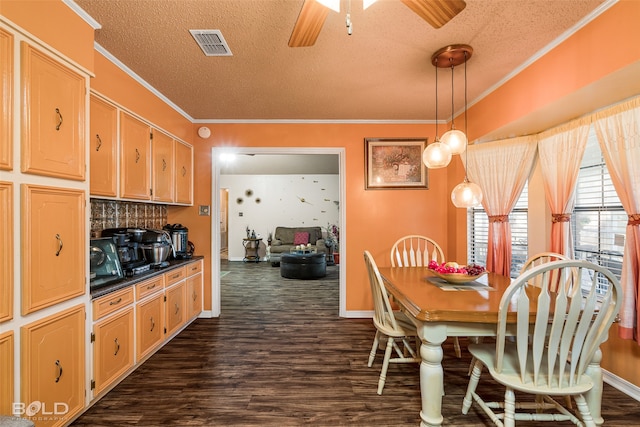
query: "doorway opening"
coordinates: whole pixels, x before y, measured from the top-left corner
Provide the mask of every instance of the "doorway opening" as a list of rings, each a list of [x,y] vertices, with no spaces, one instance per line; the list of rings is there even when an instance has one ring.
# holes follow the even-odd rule
[[[253,190],[249,188],[246,189],[248,196],[237,198],[243,200],[231,200],[236,196],[230,197],[228,192],[222,193],[225,189],[221,179],[222,163],[220,159],[220,155],[228,155],[230,151],[229,147],[213,147],[212,152],[212,194],[217,196],[212,198],[212,244],[211,275],[212,287],[211,298],[212,316],[217,317],[221,314],[220,293],[221,258],[225,246],[229,254],[229,259],[234,258],[229,248],[234,238],[229,229],[230,216],[230,205],[236,203],[243,204],[247,198],[247,203],[259,203],[260,195],[253,194]],[[344,252],[344,242],[346,241],[347,231],[344,226],[346,209],[345,202],[345,148],[262,148],[234,147],[232,152],[236,155],[256,156],[264,154],[293,155],[333,155],[337,157],[338,165],[338,176],[337,181],[338,189],[337,200],[333,201],[339,207],[337,225],[340,229],[339,252]],[[340,284],[339,313],[340,317],[346,317],[346,265],[343,259],[340,266]],[[300,203],[304,196],[299,194],[291,194]],[[234,212],[235,216],[241,216],[243,212]],[[326,227],[326,224],[320,223],[315,225]],[[265,244],[268,236],[264,235]]]

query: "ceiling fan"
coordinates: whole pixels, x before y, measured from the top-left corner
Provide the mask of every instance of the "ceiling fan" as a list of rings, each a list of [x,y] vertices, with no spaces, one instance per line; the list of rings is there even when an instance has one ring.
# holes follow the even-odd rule
[[[320,3],[318,0],[305,0],[291,35],[288,45],[291,47],[305,47],[314,45],[329,12],[329,8]],[[465,1],[461,0],[399,0],[435,28],[440,28],[448,22],[466,7]]]

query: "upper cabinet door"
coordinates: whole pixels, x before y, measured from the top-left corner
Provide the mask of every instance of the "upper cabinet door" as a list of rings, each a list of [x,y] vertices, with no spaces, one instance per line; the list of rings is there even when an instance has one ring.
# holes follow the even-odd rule
[[[90,161],[90,195],[117,197],[116,167],[117,155],[117,109],[114,105],[110,104],[91,94],[90,101],[90,134],[89,139]]]
[[[83,181],[86,173],[85,150],[86,79],[86,78],[22,41],[21,87],[22,91],[22,172]]]
[[[152,145],[153,159],[152,164],[153,200],[163,202],[172,203],[174,199],[174,140],[170,137],[163,133],[158,131],[154,131]]]
[[[0,28],[0,170],[11,170],[13,166],[12,158],[13,156],[12,146],[13,147],[13,57],[13,36]]]
[[[120,165],[120,197],[124,198],[146,200],[150,200],[150,138],[151,130],[150,126],[138,119],[124,112],[120,112],[120,136],[121,142]]]
[[[24,315],[86,293],[85,261],[87,252],[85,228],[85,193],[81,190],[22,184],[22,314]]]
[[[175,202],[183,204],[192,204],[193,202],[192,190],[193,174],[193,151],[192,147],[176,140],[175,150],[176,156],[176,171],[175,175],[176,185],[176,193]]]

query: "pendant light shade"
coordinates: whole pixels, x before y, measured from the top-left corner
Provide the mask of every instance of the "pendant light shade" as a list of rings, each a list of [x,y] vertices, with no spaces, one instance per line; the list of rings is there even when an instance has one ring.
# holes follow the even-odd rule
[[[436,139],[435,142],[427,146],[423,153],[423,161],[426,166],[431,169],[434,169],[446,167],[451,161],[452,155],[450,148],[445,144]]]
[[[451,199],[454,205],[459,208],[469,208],[481,205],[483,197],[482,190],[477,184],[470,182],[465,178],[464,182],[455,187],[451,194]]]
[[[452,129],[446,132],[441,138],[441,142],[449,147],[452,155],[462,154],[465,150],[467,146],[467,138],[465,133],[452,127]]]

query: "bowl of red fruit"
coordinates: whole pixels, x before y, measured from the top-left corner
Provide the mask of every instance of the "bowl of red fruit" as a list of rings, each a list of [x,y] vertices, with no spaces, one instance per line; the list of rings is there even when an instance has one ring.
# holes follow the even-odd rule
[[[483,266],[476,264],[470,264],[466,266],[461,266],[455,262],[445,262],[440,264],[435,261],[431,261],[428,266],[429,270],[436,276],[444,280],[449,283],[458,284],[474,281],[487,273],[487,272]]]

